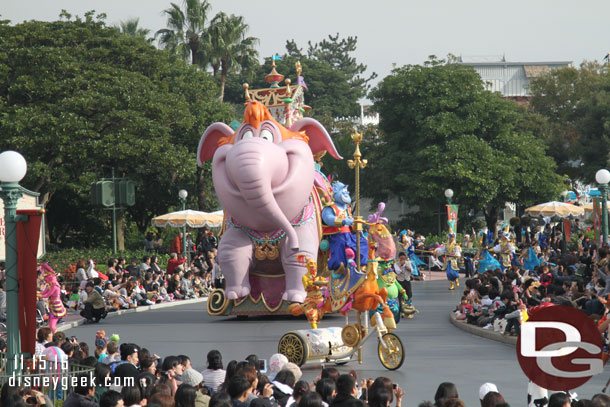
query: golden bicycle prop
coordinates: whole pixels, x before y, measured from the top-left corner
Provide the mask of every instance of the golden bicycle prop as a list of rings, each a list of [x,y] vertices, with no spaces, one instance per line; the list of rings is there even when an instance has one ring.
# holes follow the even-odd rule
[[[283,354],[292,362],[300,366],[309,363],[323,363],[327,362],[346,363],[357,353],[359,363],[362,363],[362,350],[365,343],[373,336],[378,338],[377,352],[382,365],[389,370],[395,370],[401,367],[404,361],[404,347],[399,337],[390,331],[396,327],[393,315],[386,303],[387,293],[385,287],[380,290],[377,283],[377,262],[369,262],[366,274],[358,272],[356,268],[343,267],[327,281],[322,277],[315,276],[315,262],[307,258],[308,272],[303,278],[308,295],[303,304],[293,304],[290,309],[293,315],[305,314],[313,329],[291,331],[282,336],[278,345],[278,352]],[[324,313],[338,311],[345,313],[345,327],[317,328],[317,324],[321,319]],[[369,312],[377,309],[381,303],[383,309],[382,313],[375,313],[371,318],[371,324],[375,329],[369,328]],[[349,313],[357,312],[357,322],[349,323]],[[328,299],[322,295],[323,287],[329,287]]]
[[[404,351],[402,343],[398,336],[388,331],[383,323],[381,315],[376,313],[373,318],[377,319],[374,330],[369,330],[368,326],[359,323],[349,324],[346,316],[346,324],[343,328],[337,327],[291,331],[282,336],[278,345],[278,352],[283,354],[292,362],[300,366],[305,364],[320,363],[345,363],[351,360],[354,354],[358,353],[358,360],[362,364],[362,349],[364,345],[371,337],[376,336],[378,340],[377,352],[380,361],[386,369],[395,370],[401,367],[404,361]],[[364,316],[364,321],[368,323],[368,318]]]

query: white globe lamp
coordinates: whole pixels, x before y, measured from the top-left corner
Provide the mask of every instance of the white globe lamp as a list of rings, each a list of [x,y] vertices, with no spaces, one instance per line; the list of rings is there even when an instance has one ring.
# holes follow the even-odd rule
[[[19,153],[15,151],[6,151],[1,153],[0,154],[0,182],[13,183],[17,183],[25,177],[27,170],[27,164],[25,158]]]

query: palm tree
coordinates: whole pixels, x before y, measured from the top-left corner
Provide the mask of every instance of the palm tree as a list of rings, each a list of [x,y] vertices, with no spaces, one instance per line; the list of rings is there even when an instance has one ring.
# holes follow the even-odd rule
[[[158,30],[155,34],[155,38],[159,38],[159,42],[162,47],[168,49],[173,53],[177,53],[186,61],[190,60],[192,65],[198,65],[204,68],[208,61],[203,57],[205,54],[201,41],[201,37],[205,30],[205,26],[208,12],[211,7],[207,0],[184,0],[184,11],[175,3],[171,3],[171,6],[162,12],[167,16],[167,28]]]
[[[224,12],[220,12],[215,16],[206,32],[205,39],[208,48],[208,59],[215,75],[220,71],[221,79],[221,90],[219,98],[222,102],[224,98],[224,90],[227,76],[231,70],[246,70],[254,66],[258,63],[258,53],[254,46],[258,43],[258,39],[254,37],[245,37],[249,27],[244,21],[243,17],[234,15],[228,16]]]
[[[149,29],[138,27],[139,22],[139,18],[135,18],[121,21],[118,27],[117,27],[120,31],[122,33],[130,36],[144,38],[150,33]]]

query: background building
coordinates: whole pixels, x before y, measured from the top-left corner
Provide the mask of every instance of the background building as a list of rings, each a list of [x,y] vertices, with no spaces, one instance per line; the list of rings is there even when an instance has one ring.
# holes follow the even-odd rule
[[[530,62],[508,62],[504,56],[500,57],[464,57],[460,56],[455,63],[459,64],[472,66],[484,82],[487,89],[493,92],[499,92],[505,97],[516,101],[519,103],[528,103],[530,96],[528,88],[531,79],[539,76],[554,69],[571,66],[572,61]]]

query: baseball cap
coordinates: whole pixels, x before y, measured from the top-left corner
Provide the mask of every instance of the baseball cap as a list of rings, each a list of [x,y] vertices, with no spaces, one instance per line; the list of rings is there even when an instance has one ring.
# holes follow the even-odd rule
[[[496,385],[492,383],[487,382],[482,385],[481,386],[479,390],[479,400],[483,400],[487,393],[492,392],[498,392],[498,389]]]
[[[126,360],[128,356],[129,356],[135,353],[139,352],[137,345],[129,343],[123,343],[125,344],[121,344],[120,349],[121,360]]]
[[[199,385],[203,380],[203,375],[194,369],[190,368],[185,370],[184,369],[182,376],[182,382],[186,384],[190,385],[194,387]]]

